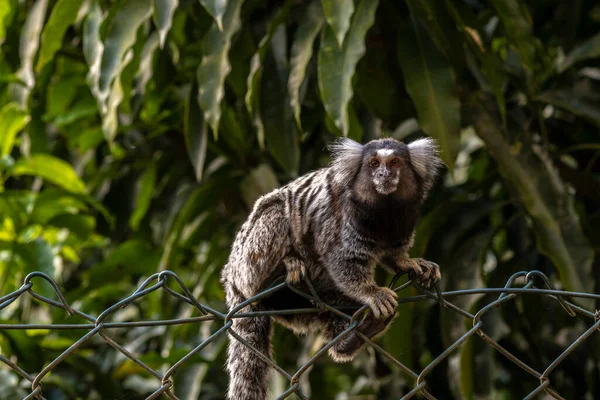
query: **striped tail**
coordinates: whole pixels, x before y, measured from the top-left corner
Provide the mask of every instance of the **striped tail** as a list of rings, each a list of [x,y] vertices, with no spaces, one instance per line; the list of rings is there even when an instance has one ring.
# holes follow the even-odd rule
[[[267,396],[269,366],[251,350],[230,334],[227,358],[227,369],[229,377],[227,400],[265,400]],[[271,323],[269,316],[248,318],[233,318],[232,330],[240,336],[249,344],[266,356],[271,358]],[[226,298],[228,306],[232,308],[244,301],[243,296],[230,285],[226,285]],[[260,305],[253,304],[246,307],[239,312],[249,312],[261,310]]]

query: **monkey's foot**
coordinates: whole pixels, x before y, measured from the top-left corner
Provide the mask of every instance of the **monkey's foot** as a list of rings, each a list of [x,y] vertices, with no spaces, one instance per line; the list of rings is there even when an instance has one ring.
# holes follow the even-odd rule
[[[432,284],[438,282],[441,278],[441,274],[439,266],[435,263],[421,258],[415,258],[409,260],[407,264],[410,264],[410,270],[409,272],[412,278],[418,283],[425,287],[429,288]]]
[[[372,295],[366,302],[373,314],[374,318],[384,318],[391,315],[395,314],[395,309],[397,305],[397,293],[389,288],[385,287],[377,287],[376,291]]]
[[[384,332],[394,317],[393,315],[384,320],[375,318],[372,314],[368,314],[356,329],[365,336],[370,339],[373,339]],[[334,346],[336,351],[341,357],[352,353],[359,349],[365,342],[359,336],[354,330]]]
[[[299,284],[303,280],[306,275],[306,269],[304,263],[300,259],[293,257],[286,257],[283,261],[286,267],[286,281],[290,284]]]

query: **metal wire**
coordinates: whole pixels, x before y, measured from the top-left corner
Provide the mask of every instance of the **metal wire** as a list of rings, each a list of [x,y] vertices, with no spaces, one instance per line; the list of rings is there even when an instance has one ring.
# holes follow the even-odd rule
[[[82,318],[85,322],[78,324],[0,324],[0,330],[83,330],[87,332],[36,374],[28,373],[7,357],[0,353],[0,362],[31,383],[31,393],[23,399],[43,399],[42,381],[56,366],[68,357],[90,338],[97,336],[157,379],[157,389],[146,399],[155,399],[164,396],[175,400],[171,378],[183,364],[218,337],[228,333],[231,340],[239,340],[290,382],[290,387],[277,398],[284,399],[295,393],[301,399],[308,399],[300,390],[299,379],[331,346],[357,328],[360,315],[367,311],[367,307],[362,307],[352,315],[346,313],[343,308],[335,308],[322,302],[307,281],[311,293],[306,293],[283,282],[273,286],[225,313],[220,312],[200,303],[177,275],[170,271],[164,271],[148,277],[130,296],[119,301],[104,311],[96,318],[70,306],[55,281],[41,271],[28,274],[20,288],[0,298],[0,311],[26,294],[39,301],[64,310],[70,315]],[[407,393],[397,395],[402,399],[409,399],[418,394],[428,399],[436,399],[427,389],[427,376],[466,341],[473,336],[477,335],[510,361],[541,383],[524,398],[531,399],[544,392],[555,399],[564,399],[552,386],[551,378],[552,372],[563,360],[594,333],[600,329],[600,313],[587,310],[566,299],[575,298],[600,300],[599,294],[562,291],[553,287],[548,278],[540,271],[522,271],[511,276],[503,288],[483,288],[441,292],[439,286],[430,291],[411,280],[395,288],[398,276],[391,280],[390,287],[399,292],[413,286],[423,294],[399,298],[399,304],[420,301],[433,301],[446,312],[454,312],[472,321],[473,325],[470,329],[419,372],[412,370],[357,330],[357,335],[376,351],[394,364],[414,382],[414,387]],[[482,317],[491,309],[520,296],[533,294],[545,296],[557,301],[570,316],[580,315],[592,320],[589,328],[541,372],[528,365],[485,333]],[[316,312],[327,310],[349,320],[348,328],[331,341],[327,343],[296,371],[292,373],[286,371],[267,356],[255,348],[231,329],[234,318]],[[222,321],[223,326],[174,364],[162,375],[104,333],[106,329],[196,324],[206,321]],[[105,322],[110,315],[139,299],[160,289],[170,295],[195,307],[203,315],[195,317],[166,320],[155,320],[124,322]],[[312,301],[316,308],[252,312],[240,312],[249,304],[254,303],[286,287]],[[498,294],[498,298],[486,305],[474,314],[455,305],[449,299],[472,294]],[[50,283],[58,299],[51,299],[34,292],[33,278],[40,278]],[[181,288],[183,295],[166,286],[169,280],[173,281]],[[517,280],[525,281],[521,287],[514,287]],[[543,283],[541,287],[535,286],[536,281]]]

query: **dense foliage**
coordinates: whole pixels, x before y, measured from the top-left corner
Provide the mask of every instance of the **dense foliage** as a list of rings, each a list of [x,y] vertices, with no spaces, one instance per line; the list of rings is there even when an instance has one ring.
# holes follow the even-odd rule
[[[447,169],[423,210],[413,254],[427,257],[442,265],[444,289],[502,286],[514,271],[540,269],[560,288],[597,293],[598,263],[593,260],[600,243],[600,160],[600,5],[593,0],[415,0],[395,1],[361,0],[0,0],[0,296],[18,287],[30,271],[41,270],[56,278],[69,301],[93,316],[132,292],[145,276],[167,268],[177,273],[201,301],[224,310],[219,274],[235,232],[258,196],[328,161],[324,146],[335,136],[346,135],[361,141],[388,135],[407,141],[426,134],[439,139]],[[157,380],[101,341],[90,341],[60,365],[43,383],[46,398],[129,398],[156,390]],[[565,314],[555,302],[528,297],[493,311],[485,330],[529,364],[542,369],[590,324]],[[428,377],[432,393],[442,398],[521,398],[539,383],[474,337]],[[467,329],[463,320],[429,305],[399,306],[400,315],[380,343],[395,357],[418,371]],[[316,399],[333,399],[336,393],[373,395],[365,398],[399,398],[414,382],[377,355],[367,352],[353,365],[336,365],[324,356],[313,369],[303,387]],[[154,367],[169,366],[220,326],[216,323],[113,331],[113,338]],[[29,372],[38,371],[84,333],[65,331],[0,331],[0,350]],[[184,399],[222,399],[226,383],[223,338],[210,345],[175,375],[176,394]],[[553,373],[553,385],[565,398],[584,398],[585,393],[597,393],[600,380],[598,344],[589,340]],[[166,319],[192,315],[192,308],[158,292],[116,314],[115,320]],[[319,348],[315,336],[302,340],[278,328],[275,341],[276,360],[290,371]],[[21,300],[0,312],[0,321],[69,323],[77,319],[29,300]],[[0,368],[0,398],[11,399],[24,396],[16,374]],[[480,307],[492,298],[475,296],[460,301],[463,307]],[[53,296],[51,288],[36,280],[36,289]],[[282,393],[289,383],[275,380],[276,391]]]

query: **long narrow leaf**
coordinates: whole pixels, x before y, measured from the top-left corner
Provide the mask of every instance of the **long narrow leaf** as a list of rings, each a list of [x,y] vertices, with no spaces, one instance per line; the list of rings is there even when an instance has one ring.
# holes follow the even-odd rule
[[[261,116],[256,113],[255,107],[257,100],[257,91],[258,93],[262,74],[262,62],[270,46],[271,40],[277,28],[286,21],[292,2],[287,0],[283,7],[278,11],[276,15],[268,24],[266,33],[259,44],[258,49],[251,59],[250,72],[247,79],[247,85],[248,89],[245,98],[245,102],[249,113],[254,119],[258,134],[259,145],[264,148],[264,130],[262,121],[256,121]]]
[[[347,32],[350,27],[351,20],[354,10],[354,0],[322,0],[322,10],[328,25],[332,29],[335,34],[335,37],[339,47],[342,47]]]
[[[37,0],[29,12],[22,31],[19,46],[19,53],[21,65],[16,75],[19,79],[25,83],[25,86],[19,85],[13,85],[13,97],[21,106],[25,106],[28,100],[29,94],[35,83],[35,77],[33,69],[34,58],[38,51],[40,36],[43,26],[47,8],[48,0]]]
[[[30,119],[30,116],[19,106],[15,103],[9,103],[0,110],[0,158],[9,154],[10,154],[14,144],[16,135],[26,126]]]
[[[460,147],[460,122],[459,103],[452,69],[448,62],[443,55],[431,41],[412,15],[410,22],[403,25],[399,32],[398,45],[398,55],[404,78],[406,88],[417,109],[419,123],[425,132],[438,140],[440,144],[442,158],[448,167],[452,168]]]
[[[466,104],[464,114],[470,124],[474,126],[477,133],[486,144],[489,151],[496,161],[501,174],[515,191],[516,196],[531,218],[533,230],[537,239],[539,250],[549,258],[557,268],[561,282],[567,290],[587,292],[593,290],[589,277],[594,254],[588,240],[583,233],[573,202],[573,197],[543,149],[522,142],[518,154],[504,136],[498,123],[489,113],[489,99],[483,95],[473,95]]]
[[[200,2],[207,12],[212,16],[216,23],[219,30],[223,30],[223,17],[227,9],[228,4],[228,0],[200,0]]]
[[[290,72],[288,80],[288,90],[290,98],[290,104],[293,110],[296,123],[299,129],[301,129],[300,112],[300,95],[299,90],[305,77],[306,72],[306,68],[313,54],[313,43],[316,37],[321,30],[324,23],[324,19],[322,11],[318,1],[313,1],[307,8],[294,37],[294,41],[292,45],[290,59]]]
[[[375,20],[375,14],[378,4],[378,0],[362,0],[356,11],[342,48],[339,47],[335,33],[330,27],[323,28],[318,63],[319,88],[325,109],[334,121],[336,126],[346,137],[350,131],[348,111],[348,105],[353,95],[352,80],[355,71],[356,65],[365,52],[365,36]]]
[[[113,81],[123,67],[125,56],[127,52],[135,43],[137,30],[152,14],[152,5],[150,0],[125,0],[116,11],[116,13],[107,30],[102,57],[99,80],[99,87],[102,101],[108,97],[111,85]]]
[[[179,0],[153,0],[153,11],[154,19],[159,31],[160,47],[163,48],[165,43],[166,37],[172,25],[172,20],[174,12],[178,5]]]
[[[197,95],[198,87],[195,82],[191,89],[185,105],[184,124],[184,137],[188,155],[194,167],[195,175],[197,181],[201,181],[203,173],[206,156],[208,134],[208,130],[197,101]]]
[[[55,54],[61,47],[63,38],[67,30],[75,21],[82,4],[84,0],[59,0],[53,8],[48,21],[44,28],[41,39],[40,53],[36,67],[37,71],[41,70],[48,62],[52,60]]]
[[[574,48],[560,64],[558,67],[559,72],[562,72],[568,69],[573,65],[577,63],[588,59],[600,57],[600,32],[586,41]]]
[[[214,137],[218,137],[218,130],[221,113],[221,101],[224,95],[224,82],[231,69],[228,57],[232,37],[239,29],[241,25],[240,16],[240,9],[244,0],[230,0],[227,5],[227,10],[224,15],[222,31],[215,23],[205,35],[202,41],[204,53],[201,63],[197,70],[197,79],[199,88],[198,95],[198,101],[204,113],[204,118],[212,128]]]

